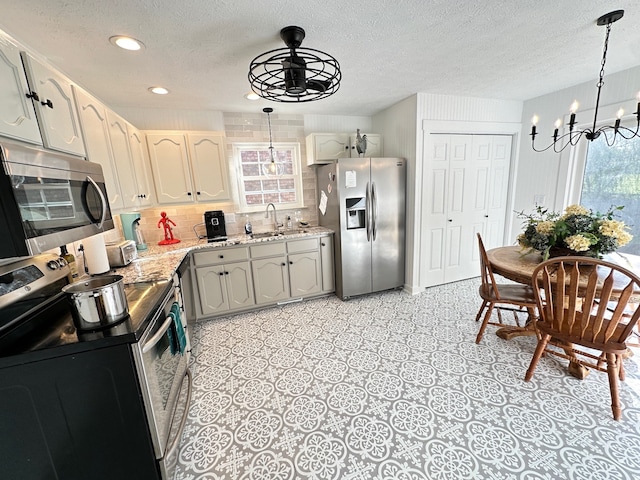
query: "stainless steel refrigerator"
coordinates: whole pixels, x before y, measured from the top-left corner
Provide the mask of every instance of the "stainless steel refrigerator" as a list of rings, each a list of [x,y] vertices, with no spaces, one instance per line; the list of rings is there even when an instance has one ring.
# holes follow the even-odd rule
[[[345,158],[317,168],[317,192],[319,203],[319,224],[335,230],[335,259],[336,295],[343,299],[358,295],[400,287],[404,285],[405,241],[405,204],[406,160],[399,158]]]

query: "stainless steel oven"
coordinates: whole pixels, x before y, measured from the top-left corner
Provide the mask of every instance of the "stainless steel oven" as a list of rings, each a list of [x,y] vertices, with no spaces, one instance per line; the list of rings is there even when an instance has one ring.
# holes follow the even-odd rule
[[[191,376],[188,366],[190,355],[190,346],[181,298],[177,276],[174,276],[174,288],[168,293],[139,342],[132,345],[135,363],[141,385],[152,441],[163,479],[172,479],[177,457],[176,452],[186,419],[191,395]],[[181,325],[185,335],[185,341],[181,352],[175,350],[180,348],[176,338],[175,317],[170,314],[179,311]]]
[[[39,254],[56,247],[114,228],[101,165],[76,157],[4,140],[0,146],[0,157],[2,164],[0,171],[0,231],[4,232],[0,237],[0,258],[18,257]]]

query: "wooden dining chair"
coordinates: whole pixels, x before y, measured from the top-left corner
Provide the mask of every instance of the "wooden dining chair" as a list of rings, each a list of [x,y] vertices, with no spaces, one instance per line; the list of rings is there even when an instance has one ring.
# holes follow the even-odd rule
[[[497,284],[480,233],[477,234],[480,255],[481,277],[481,284],[479,288],[479,294],[482,300],[481,306],[476,316],[476,322],[480,319],[484,311],[484,317],[476,338],[476,344],[480,342],[488,325],[500,326],[505,327],[502,317],[502,310],[509,310],[514,312],[514,316],[517,321],[517,313],[526,311],[530,322],[536,318],[535,311],[536,303],[532,286],[520,284]],[[494,308],[497,312],[498,321],[490,321]]]
[[[525,376],[525,382],[530,380],[543,353],[555,355],[574,363],[608,373],[613,416],[617,421],[621,415],[617,379],[624,380],[624,371],[621,360],[627,349],[627,340],[640,318],[640,309],[628,308],[640,295],[640,277],[620,266],[597,259],[581,257],[557,257],[542,263],[533,271],[532,280],[540,317],[536,325],[540,335],[534,355]],[[549,348],[550,344],[559,348]]]

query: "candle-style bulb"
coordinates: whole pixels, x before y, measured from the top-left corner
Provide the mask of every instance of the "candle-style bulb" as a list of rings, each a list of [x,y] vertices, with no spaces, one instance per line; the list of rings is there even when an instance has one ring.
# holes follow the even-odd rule
[[[579,106],[579,104],[576,99],[570,106],[570,113],[574,114],[576,113]]]
[[[555,121],[554,125],[555,129],[559,129],[562,124],[562,120],[559,118]]]
[[[617,112],[616,117],[617,119],[621,119],[623,117],[624,113],[624,109],[622,108],[620,108]]]
[[[539,120],[539,117],[536,115],[534,115],[531,120],[532,125],[536,126]]]

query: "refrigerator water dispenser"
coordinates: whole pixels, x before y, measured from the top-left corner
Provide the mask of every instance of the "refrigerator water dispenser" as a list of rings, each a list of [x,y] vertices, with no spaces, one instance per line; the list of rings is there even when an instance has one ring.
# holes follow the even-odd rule
[[[365,217],[366,219],[366,201],[365,197],[358,197],[354,198],[349,198],[345,199],[347,216],[346,215],[347,229],[353,229],[366,228]]]

